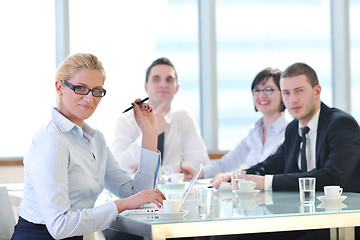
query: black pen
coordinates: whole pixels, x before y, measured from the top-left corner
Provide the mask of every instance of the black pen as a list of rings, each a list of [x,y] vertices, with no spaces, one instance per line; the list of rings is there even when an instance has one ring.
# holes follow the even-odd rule
[[[149,97],[147,97],[142,100],[136,103],[138,105],[142,104],[143,103],[149,99]],[[127,112],[132,109],[133,109],[133,106],[130,107],[123,111],[123,113]]]

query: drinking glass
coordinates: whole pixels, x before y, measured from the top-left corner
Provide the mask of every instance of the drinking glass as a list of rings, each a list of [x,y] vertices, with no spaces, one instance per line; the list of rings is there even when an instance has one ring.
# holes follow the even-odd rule
[[[171,165],[161,165],[159,171],[157,184],[165,184],[169,182],[171,174],[176,173],[176,167]]]
[[[210,214],[212,211],[213,191],[213,189],[211,188],[198,188],[200,189],[195,189],[195,193],[198,210],[198,214],[200,217],[201,218],[205,218],[210,215]]]
[[[241,181],[245,181],[246,171],[233,171],[235,172],[231,172],[231,176],[232,192],[236,193],[239,189],[239,185],[237,184]]]
[[[316,178],[299,178],[299,186],[300,202],[303,204],[314,204],[315,198],[315,194]]]

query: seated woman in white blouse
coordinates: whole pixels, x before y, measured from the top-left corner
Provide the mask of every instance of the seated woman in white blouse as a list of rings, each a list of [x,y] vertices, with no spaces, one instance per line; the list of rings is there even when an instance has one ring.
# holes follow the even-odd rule
[[[220,159],[205,165],[202,173],[200,177],[207,178],[216,177],[211,180],[214,187],[218,188],[222,181],[230,181],[230,173],[225,173],[237,169],[245,163],[249,167],[265,160],[269,155],[273,154],[284,140],[285,129],[288,123],[284,113],[285,107],[282,101],[279,82],[282,71],[275,68],[266,68],[257,74],[252,84],[251,88],[253,95],[253,99],[255,106],[255,110],[261,112],[263,116],[258,120],[250,130],[247,136],[240,141],[235,148]],[[185,175],[185,179],[191,179],[196,170],[190,167],[183,166],[181,170]]]
[[[106,93],[104,87],[105,73],[101,62],[93,55],[80,53],[68,57],[58,68],[55,78],[55,85],[58,98],[58,106],[52,110],[50,121],[35,134],[29,150],[24,158],[25,179],[24,198],[18,209],[19,220],[14,232],[12,239],[16,240],[71,239],[83,239],[82,235],[108,228],[116,218],[119,213],[127,209],[133,209],[151,201],[160,207],[164,198],[163,194],[157,189],[153,189],[160,161],[159,154],[157,150],[157,128],[152,109],[149,105],[144,103],[139,106],[133,103],[137,123],[142,131],[143,138],[139,169],[133,178],[118,165],[106,144],[104,137],[100,132],[91,128],[83,121],[91,116]],[[95,201],[104,188],[123,198],[94,207]]]

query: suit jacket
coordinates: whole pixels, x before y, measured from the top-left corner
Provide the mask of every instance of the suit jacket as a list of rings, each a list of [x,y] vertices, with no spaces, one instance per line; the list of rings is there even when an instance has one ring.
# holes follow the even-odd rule
[[[298,157],[301,139],[298,133],[298,121],[294,120],[288,125],[285,134],[285,139],[274,155],[269,156],[266,160],[248,169],[246,173],[253,174],[263,175],[267,174],[274,175],[272,186],[274,191],[279,190],[298,191],[298,178],[303,177],[316,177],[316,190],[323,191],[323,187],[327,185],[338,185],[342,187],[344,191],[356,192],[360,192],[360,129],[358,124],[352,116],[336,108],[330,108],[322,102],[321,107],[317,132],[316,147],[316,168],[305,173],[301,173],[298,167]]]

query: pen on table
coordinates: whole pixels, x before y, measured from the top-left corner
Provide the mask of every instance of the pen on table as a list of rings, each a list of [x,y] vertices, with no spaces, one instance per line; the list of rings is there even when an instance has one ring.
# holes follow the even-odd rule
[[[147,97],[142,100],[136,103],[138,105],[142,104],[143,103],[149,99],[149,97]],[[123,113],[127,112],[132,109],[133,109],[133,106],[130,107],[123,111]]]

